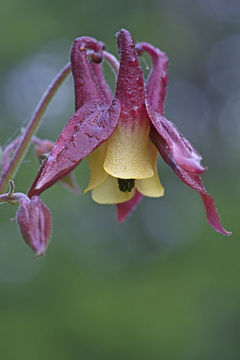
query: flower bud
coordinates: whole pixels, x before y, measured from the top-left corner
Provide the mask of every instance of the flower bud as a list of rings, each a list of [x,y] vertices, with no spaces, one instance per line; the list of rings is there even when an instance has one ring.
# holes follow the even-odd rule
[[[42,202],[38,196],[34,196],[30,199],[26,197],[22,197],[19,202],[19,206],[16,217],[17,222],[21,233],[26,243],[32,248],[35,253],[36,257],[45,254],[46,249],[51,236],[51,229],[52,225],[50,212],[46,205]]]

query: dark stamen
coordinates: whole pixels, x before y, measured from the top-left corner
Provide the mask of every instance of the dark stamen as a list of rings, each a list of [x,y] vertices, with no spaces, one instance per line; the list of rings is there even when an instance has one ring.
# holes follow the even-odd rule
[[[133,179],[122,179],[118,178],[118,182],[119,190],[123,192],[131,192],[135,185],[135,180]]]

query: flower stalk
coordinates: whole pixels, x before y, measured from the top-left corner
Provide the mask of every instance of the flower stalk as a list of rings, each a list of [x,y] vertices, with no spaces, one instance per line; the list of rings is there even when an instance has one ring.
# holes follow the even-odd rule
[[[69,62],[59,73],[50,85],[40,101],[30,121],[20,142],[13,157],[6,170],[3,171],[0,183],[0,194],[4,191],[9,181],[9,180],[13,178],[31,142],[32,136],[34,135],[38,128],[42,117],[49,103],[56,92],[64,80],[70,72],[71,66]]]
[[[15,187],[15,185],[13,181],[11,179],[9,182],[9,189],[8,193],[0,195],[0,203],[5,202],[6,202],[12,205],[18,205],[19,202],[21,198],[23,198],[28,199],[27,195],[26,195],[23,193],[14,193]]]
[[[117,75],[119,71],[119,63],[115,56],[108,52],[104,51],[103,52],[103,56],[105,60],[109,62],[109,63],[112,67],[116,74]]]

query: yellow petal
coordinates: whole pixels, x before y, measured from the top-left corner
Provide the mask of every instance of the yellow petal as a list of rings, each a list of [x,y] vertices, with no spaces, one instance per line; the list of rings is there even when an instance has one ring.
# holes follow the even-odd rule
[[[120,191],[118,186],[118,182],[117,179],[110,176],[108,176],[106,180],[98,186],[93,189],[92,192],[92,199],[96,202],[100,204],[113,204],[125,202],[131,199],[134,195],[135,191],[134,188],[131,192],[125,193]]]
[[[103,165],[106,153],[107,146],[106,142],[101,145],[89,155],[87,157],[90,173],[89,183],[87,187],[84,191],[83,193],[85,193],[90,190],[91,190],[100,184],[106,179],[108,175],[104,170]]]
[[[136,187],[139,192],[145,196],[152,197],[160,197],[164,195],[164,189],[160,182],[157,171],[157,158],[158,152],[156,148],[152,143],[150,146],[150,151],[152,160],[152,164],[154,169],[154,174],[151,178],[139,180],[136,180],[135,183]]]
[[[149,123],[143,119],[139,119],[137,122],[135,118],[132,123],[129,119],[124,122],[124,119],[121,119],[113,135],[109,138],[106,156],[104,164],[104,168],[106,172],[116,178],[129,179],[142,179],[152,177],[154,172],[148,150],[149,134]]]

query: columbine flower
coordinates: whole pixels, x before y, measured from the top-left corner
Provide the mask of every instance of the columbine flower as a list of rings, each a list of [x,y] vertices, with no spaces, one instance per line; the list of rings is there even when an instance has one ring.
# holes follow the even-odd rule
[[[137,45],[138,54],[146,50],[152,58],[153,67],[145,88],[143,75],[134,43],[129,32],[121,30],[117,35],[120,58],[120,67],[117,80],[115,98],[113,99],[109,88],[104,78],[101,65],[97,60],[101,58],[103,44],[92,38],[83,37],[75,40],[72,51],[71,60],[75,89],[75,98],[76,112],[65,127],[46,161],[41,168],[29,192],[29,196],[38,195],[72,170],[85,156],[89,160],[90,178],[86,191],[92,190],[92,198],[97,202],[103,204],[117,204],[119,222],[124,220],[140,200],[142,196],[159,197],[165,193],[158,177],[156,164],[158,149],[164,160],[168,163],[183,182],[200,193],[205,207],[208,221],[216,230],[226,235],[230,234],[222,226],[213,200],[203,187],[199,175],[206,170],[199,164],[202,158],[186,139],[179,132],[173,124],[163,117],[163,107],[167,82],[167,57],[161,51],[146,43],[141,43]],[[88,60],[86,51],[87,47],[95,52],[95,59]]]
[[[51,215],[49,210],[46,205],[42,202],[38,196],[34,196],[30,199],[26,196],[20,198],[19,202],[19,206],[16,217],[17,222],[22,235],[26,243],[32,248],[35,253],[36,257],[40,256],[45,254],[46,249],[51,236]]]

